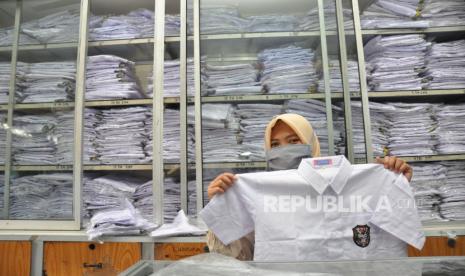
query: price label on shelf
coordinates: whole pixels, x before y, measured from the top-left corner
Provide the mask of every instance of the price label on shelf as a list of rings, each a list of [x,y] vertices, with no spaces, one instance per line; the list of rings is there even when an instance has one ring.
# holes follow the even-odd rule
[[[57,170],[72,170],[73,168],[73,166],[71,165],[56,165],[55,168]]]
[[[427,95],[429,94],[428,91],[424,90],[413,90],[415,91],[410,91],[410,94],[413,95]]]
[[[127,100],[113,100],[109,103],[112,105],[125,105],[129,104],[129,101]]]

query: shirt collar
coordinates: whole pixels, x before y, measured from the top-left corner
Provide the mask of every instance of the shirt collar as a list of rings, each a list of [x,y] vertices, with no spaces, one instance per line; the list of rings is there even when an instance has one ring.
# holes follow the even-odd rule
[[[349,161],[342,155],[337,156],[326,157],[312,158],[307,158],[302,160],[297,170],[300,175],[321,195],[330,184],[331,188],[338,194],[342,191],[349,178],[351,175],[353,169]],[[337,173],[330,183],[322,176],[318,172],[318,166],[321,166],[323,164],[328,164],[324,166],[337,167],[338,169]]]

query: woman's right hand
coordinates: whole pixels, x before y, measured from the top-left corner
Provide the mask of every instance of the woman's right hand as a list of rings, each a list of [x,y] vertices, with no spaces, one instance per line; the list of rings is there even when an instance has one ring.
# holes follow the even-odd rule
[[[236,178],[235,174],[229,173],[223,173],[218,176],[212,181],[210,183],[207,190],[209,199],[213,198],[214,195],[223,193],[232,186]]]

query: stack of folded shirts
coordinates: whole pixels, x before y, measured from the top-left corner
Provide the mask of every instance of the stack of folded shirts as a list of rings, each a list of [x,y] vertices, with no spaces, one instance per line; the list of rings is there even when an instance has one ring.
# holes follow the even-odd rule
[[[390,106],[395,109],[390,117],[389,142],[389,154],[396,156],[423,155],[432,155],[436,153],[435,147],[438,144],[437,139],[437,132],[436,130],[437,124],[433,117],[434,107],[432,104],[424,103],[389,103]]]
[[[416,10],[419,8],[419,0],[376,0],[365,10],[361,13],[361,24],[362,28],[367,29],[392,28],[425,28],[429,27],[428,21],[421,18],[415,18],[419,15]]]
[[[439,213],[439,206],[441,199],[439,190],[446,182],[446,168],[442,165],[438,163],[416,163],[411,166],[414,173],[410,185],[412,187],[415,197],[416,206],[421,219],[423,222],[441,220]]]
[[[11,72],[10,67],[10,63],[4,62],[0,62],[0,104],[4,104],[8,103],[9,88],[10,84],[9,85],[10,79],[10,74]]]
[[[249,20],[245,19],[240,16],[238,8],[234,6],[230,6],[222,4],[202,4],[200,10],[200,32],[203,34],[234,33],[239,33],[244,31],[250,24]],[[192,5],[189,5],[187,13],[191,16],[188,16],[188,26],[190,34],[194,33],[193,29],[193,9]]]
[[[166,60],[164,63],[164,90],[163,92],[165,97],[173,97],[180,96],[180,60]],[[195,92],[194,69],[194,63],[192,57],[187,60],[187,73],[186,71],[187,79],[187,94],[190,96],[194,96]],[[149,83],[147,91],[147,95],[153,98],[153,73],[149,77]]]
[[[4,164],[5,160],[6,140],[6,133],[5,126],[2,124],[6,123],[7,118],[7,114],[5,113],[0,113],[0,164]]]
[[[98,126],[95,129],[97,133],[95,141],[99,162],[106,164],[130,164],[145,163],[148,161],[144,152],[144,146],[147,142],[147,138],[145,132],[145,121],[147,117],[148,107],[129,107],[127,108],[114,108],[102,110],[100,115],[96,116],[99,118]]]
[[[27,103],[42,102],[48,102],[74,100],[76,66],[75,62],[65,61],[61,62],[21,63],[17,72],[17,87],[16,96],[17,102]]]
[[[180,25],[181,27],[180,19],[180,15],[178,14],[166,14],[165,17],[165,36],[175,36],[180,34]]]
[[[74,133],[74,112],[61,112],[57,114],[56,119],[57,124],[53,131],[53,139],[56,145],[56,154],[57,162],[64,165],[73,164]]]
[[[285,47],[272,49],[266,49],[257,55],[263,69],[261,77],[261,82],[265,89],[270,93],[306,93],[310,88],[315,87],[318,77],[314,64],[314,60],[315,54],[313,50],[309,48],[303,48],[295,46],[289,46]]]
[[[239,121],[235,114],[233,105],[228,104],[202,104],[202,117],[203,157],[205,162],[236,161],[241,160],[242,149],[237,138],[237,135],[239,131]],[[191,125],[195,121],[194,110],[193,106],[188,106],[188,123]],[[221,144],[217,142],[221,140]]]
[[[428,21],[431,27],[457,26],[461,26],[465,25],[465,6],[463,0],[450,0],[446,1],[438,0],[425,0],[425,2],[421,12],[421,17]]]
[[[124,99],[143,98],[144,96],[136,80],[135,73],[134,62],[125,59],[117,56],[109,55],[98,55],[88,57],[86,77],[86,91],[85,96],[87,100],[108,99]]]
[[[450,89],[465,88],[465,77],[463,73],[465,66],[465,40],[456,40],[456,41],[436,43],[433,43],[426,56],[426,63],[427,69],[426,76],[429,78],[428,89]],[[462,0],[462,5],[465,5]]]
[[[367,65],[367,77],[370,90],[375,91],[410,90],[421,90],[425,85],[426,80],[421,76],[425,69],[425,58],[426,52],[431,43],[426,41],[423,35],[415,34],[410,35],[377,36],[364,45],[364,49]]]
[[[202,74],[204,75],[204,79],[203,83],[206,87],[208,95],[226,95],[249,94],[258,94],[262,93],[262,87],[258,79],[258,70],[254,64],[244,64],[222,65],[213,65],[208,63],[203,67]]]
[[[376,156],[385,156],[387,152],[387,147],[389,143],[389,131],[391,127],[390,118],[390,114],[395,109],[387,104],[372,102],[371,101],[369,107],[370,113],[371,129],[373,154]],[[351,102],[352,110],[352,125],[353,133],[354,153],[357,158],[364,158],[366,153],[365,142],[365,134],[364,130],[362,106],[361,102]]]
[[[438,105],[435,112],[438,125],[437,131],[438,141],[437,151],[441,154],[450,154],[465,153],[465,104],[458,104],[454,105]]]
[[[328,134],[327,130],[326,107],[325,102],[317,100],[310,100],[289,100],[286,105],[286,113],[295,113],[301,115],[307,119],[312,126],[316,135],[317,135],[320,145],[321,155],[329,155]],[[333,112],[333,121],[335,122],[333,126],[334,142],[335,145],[340,145],[343,141],[342,133],[345,129],[341,128],[342,124],[342,109],[334,105],[332,106]],[[336,154],[344,154],[340,152],[338,147],[335,148]]]
[[[273,14],[266,14],[264,15],[258,15],[246,17],[245,18],[248,22],[246,29],[247,32],[268,32],[291,31],[295,31],[297,25],[299,21],[299,17],[295,15]]]
[[[0,209],[3,208],[3,204],[4,188],[4,175],[2,174],[0,174]],[[0,219],[3,215],[4,214],[0,214]]]
[[[241,143],[245,151],[250,151],[250,156],[244,155],[243,156],[245,160],[256,161],[265,161],[264,140],[265,129],[268,123],[272,120],[274,116],[278,115],[284,112],[282,104],[263,104],[258,103],[256,104],[238,104],[237,107],[236,114],[240,120],[240,132],[239,137],[242,143]]]
[[[465,176],[465,163],[462,161],[456,161],[452,162],[443,162],[447,169],[447,183],[439,188],[441,199],[440,209],[440,213],[442,217],[448,220],[465,220],[465,185],[463,185]]]
[[[84,117],[83,121],[84,125],[83,144],[83,157],[84,163],[88,164],[95,163],[99,163],[98,158],[98,153],[96,147],[96,143],[97,133],[96,128],[98,125],[100,114],[100,110],[91,108],[86,108],[84,113]]]
[[[21,24],[21,33],[35,40],[40,43],[53,43],[74,42],[78,42],[79,31],[80,9],[80,5],[72,5],[58,8],[52,13],[39,19],[32,20]]]
[[[315,6],[303,17],[299,20],[298,30],[305,31],[319,31],[320,27],[318,7]],[[325,2],[324,8],[325,20],[325,28],[328,32],[328,30],[337,30],[336,10],[336,6],[335,1]],[[344,26],[346,30],[353,29],[352,14],[351,9],[343,8]]]
[[[106,17],[98,24],[89,29],[89,40],[101,40],[124,39],[129,39],[147,37],[153,37],[154,33],[154,15],[153,11],[145,9],[140,9],[129,12],[127,15],[115,15]]]
[[[12,131],[13,135],[12,156],[13,161],[15,164],[28,165],[49,165],[58,163],[56,152],[57,147],[55,142],[53,139],[53,130],[56,125],[56,117],[52,115],[16,115],[14,118]]]
[[[91,217],[98,211],[117,208],[121,205],[123,197],[132,201],[137,188],[141,186],[145,181],[144,179],[130,175],[120,174],[115,174],[113,175],[106,175],[102,176],[92,175],[87,175],[84,177],[83,194],[83,202],[86,214],[85,217]]]
[[[137,209],[136,210],[129,199],[123,198],[120,206],[113,208],[99,211],[94,214],[90,220],[86,232],[88,236],[89,240],[93,240],[98,239],[102,236],[122,236],[137,235],[152,231],[157,227],[153,223],[144,218]]]
[[[166,224],[172,221],[181,207],[180,196],[180,184],[178,180],[171,177],[169,177],[164,179],[164,219]],[[147,220],[153,221],[153,204],[152,181],[148,181],[142,185],[137,188],[134,197],[135,202],[134,205]],[[188,188],[189,194],[192,194],[195,189],[195,181],[188,181]],[[194,210],[189,209],[189,212],[191,215]]]
[[[9,214],[11,219],[64,219],[68,220],[73,218],[73,175],[70,173],[55,173],[51,174],[38,174],[12,178],[10,188],[10,210]]]
[[[329,63],[330,71],[330,88],[331,92],[343,92],[343,87],[341,71],[340,63],[338,59],[331,59]],[[348,60],[347,63],[348,72],[349,90],[352,91],[360,91],[360,85],[358,69],[358,62],[354,60]],[[321,73],[321,77],[318,83],[318,92],[325,93],[325,88],[324,75]]]
[[[163,140],[163,155],[165,162],[172,163],[178,163],[180,159],[180,114],[179,110],[168,108],[166,108],[164,112]],[[150,159],[153,154],[153,135],[152,128],[153,118],[151,112],[148,112],[146,121],[145,126],[145,130],[147,134],[148,141],[144,149]],[[191,157],[195,156],[195,148],[192,136],[188,135],[188,156]]]
[[[13,44],[14,36],[14,27],[10,26],[5,28],[0,28],[0,46],[10,46]],[[40,42],[33,38],[23,33],[20,33],[19,43],[20,45],[31,44],[39,44]],[[13,22],[10,24],[13,25]]]

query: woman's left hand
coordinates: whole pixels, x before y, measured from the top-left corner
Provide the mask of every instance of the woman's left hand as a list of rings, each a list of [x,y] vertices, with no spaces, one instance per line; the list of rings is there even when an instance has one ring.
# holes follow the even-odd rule
[[[383,164],[385,168],[391,170],[391,171],[404,174],[408,181],[410,182],[413,175],[413,171],[410,165],[409,165],[403,160],[394,156],[385,156],[384,158],[376,157],[376,162],[380,164]]]

